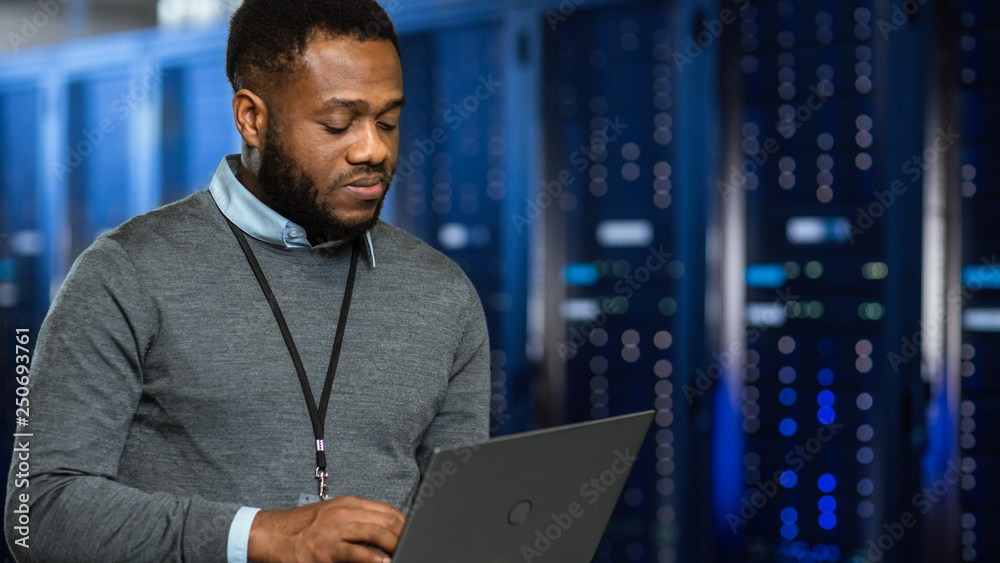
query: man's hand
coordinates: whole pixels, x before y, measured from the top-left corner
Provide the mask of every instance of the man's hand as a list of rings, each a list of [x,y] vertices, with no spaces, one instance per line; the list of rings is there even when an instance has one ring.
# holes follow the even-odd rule
[[[257,512],[251,528],[248,549],[248,560],[258,563],[389,563],[389,558],[365,546],[370,545],[390,554],[394,552],[405,521],[404,515],[395,507],[384,503],[348,496],[344,496],[291,509]]]

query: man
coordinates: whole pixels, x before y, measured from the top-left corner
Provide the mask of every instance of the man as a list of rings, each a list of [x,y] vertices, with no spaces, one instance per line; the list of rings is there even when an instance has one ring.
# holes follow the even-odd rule
[[[404,104],[397,38],[388,17],[373,0],[247,0],[232,18],[226,68],[234,89],[233,113],[243,141],[242,154],[223,159],[208,189],[130,221],[97,240],[74,264],[42,327],[31,366],[31,486],[16,487],[13,469],[9,480],[5,532],[18,561],[268,561],[383,562],[394,551],[419,474],[434,447],[488,436],[488,345],[482,309],[473,287],[454,263],[421,242],[377,219],[397,162],[399,114]],[[30,512],[30,547],[18,546],[13,513],[26,493]]]

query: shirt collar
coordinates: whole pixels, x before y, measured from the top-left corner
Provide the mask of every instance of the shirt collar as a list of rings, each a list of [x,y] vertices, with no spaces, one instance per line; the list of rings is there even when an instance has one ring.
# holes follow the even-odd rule
[[[210,183],[209,190],[219,208],[225,216],[247,234],[259,240],[288,248],[318,249],[342,245],[344,241],[334,241],[313,245],[309,242],[304,228],[289,220],[262,202],[240,183],[236,175],[241,166],[240,154],[232,154],[223,158]],[[375,259],[370,229],[365,234],[365,239],[373,268],[375,264]]]

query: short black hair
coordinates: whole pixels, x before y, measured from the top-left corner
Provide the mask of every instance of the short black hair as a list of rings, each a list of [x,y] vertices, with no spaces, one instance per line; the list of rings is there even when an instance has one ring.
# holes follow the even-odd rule
[[[362,41],[373,40],[389,40],[399,54],[400,48],[394,27],[386,11],[374,0],[245,0],[231,17],[226,58],[226,73],[234,92],[244,88],[262,88],[266,85],[280,85],[291,74],[310,41],[320,34],[336,37],[348,36]]]

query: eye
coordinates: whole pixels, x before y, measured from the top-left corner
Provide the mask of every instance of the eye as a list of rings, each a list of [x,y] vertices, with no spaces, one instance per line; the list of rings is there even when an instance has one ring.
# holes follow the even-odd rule
[[[393,131],[397,129],[398,125],[398,124],[383,122],[379,122],[378,124],[383,130],[388,131]]]
[[[327,125],[324,125],[325,130],[329,133],[337,135],[342,134],[347,131],[347,127],[342,128],[338,128]]]

